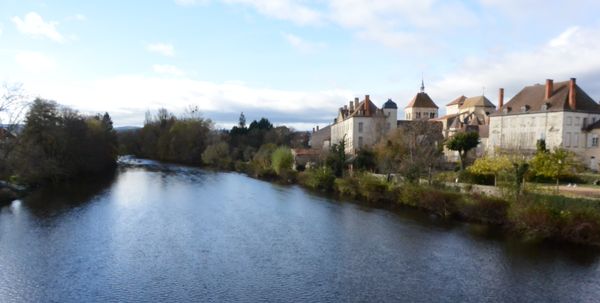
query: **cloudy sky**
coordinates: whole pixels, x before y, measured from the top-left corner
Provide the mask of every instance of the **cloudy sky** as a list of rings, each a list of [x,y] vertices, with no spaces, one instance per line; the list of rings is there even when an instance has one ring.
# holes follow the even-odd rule
[[[0,82],[22,82],[31,95],[52,99],[87,113],[109,111],[118,126],[142,125],[145,111],[165,107],[177,113],[190,105],[198,105],[207,117],[224,127],[234,123],[242,110],[250,120],[265,116],[278,124],[288,124],[300,129],[308,129],[317,124],[324,125],[334,118],[336,109],[354,97],[369,94],[378,105],[391,97],[402,109],[418,90],[423,75],[427,92],[441,108],[458,95],[472,96],[484,94],[496,103],[498,88],[505,87],[508,99],[524,86],[544,82],[547,77],[560,81],[576,76],[579,85],[595,99],[600,100],[600,0],[555,1],[551,0],[155,0],[148,1],[0,0]]]

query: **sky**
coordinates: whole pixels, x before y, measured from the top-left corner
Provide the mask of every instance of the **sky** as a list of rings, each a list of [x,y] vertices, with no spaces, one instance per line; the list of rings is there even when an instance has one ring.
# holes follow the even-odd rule
[[[0,0],[0,83],[22,83],[30,96],[54,100],[85,113],[109,112],[116,126],[142,126],[146,112],[164,107],[177,114],[190,106],[196,106],[220,127],[228,127],[236,123],[241,111],[250,121],[265,116],[277,125],[287,125],[302,130],[331,123],[338,108],[356,97],[367,95],[379,106],[391,97],[402,110],[418,91],[423,78],[426,91],[444,112],[444,105],[460,95],[475,96],[483,94],[496,104],[499,88],[505,88],[507,100],[525,86],[543,82],[549,78],[559,82],[573,78],[595,101],[600,99],[600,0],[553,1],[523,0],[210,0],[87,1],[66,0]]]

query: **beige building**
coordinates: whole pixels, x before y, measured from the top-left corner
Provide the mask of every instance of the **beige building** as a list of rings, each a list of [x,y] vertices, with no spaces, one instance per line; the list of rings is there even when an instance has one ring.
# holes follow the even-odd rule
[[[484,96],[479,96],[467,98],[463,95],[455,99],[446,105],[446,110],[447,114],[435,120],[441,122],[443,131],[444,138],[452,137],[456,132],[473,131],[479,133],[481,143],[474,152],[475,156],[479,156],[485,153],[486,149],[489,131],[489,115],[495,112],[496,108],[494,104]],[[444,153],[448,161],[458,161],[459,157],[457,152],[445,149]]]
[[[534,153],[537,141],[541,139],[545,140],[547,148],[561,147],[574,152],[581,157],[586,165],[595,170],[599,168],[597,160],[600,156],[600,150],[598,144],[600,113],[600,105],[587,95],[576,83],[576,79],[572,78],[568,81],[554,83],[553,80],[548,79],[545,85],[538,84],[526,87],[505,104],[500,99],[499,110],[490,116],[490,131],[487,149],[492,153],[498,150],[516,150],[527,153]]]
[[[364,100],[360,101],[357,97],[347,105],[339,109],[337,117],[331,127],[331,144],[338,144],[345,139],[347,154],[355,154],[358,150],[364,146],[372,146],[384,135],[390,130],[397,128],[397,104],[390,99],[384,103],[381,109],[374,105],[367,94]]]
[[[423,83],[422,83],[420,92],[413,98],[405,108],[405,120],[426,120],[438,118],[438,107],[435,103],[427,94],[424,90],[425,88]]]

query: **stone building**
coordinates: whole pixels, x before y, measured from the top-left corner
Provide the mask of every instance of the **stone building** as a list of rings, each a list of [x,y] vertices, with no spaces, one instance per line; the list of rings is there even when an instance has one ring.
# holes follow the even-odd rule
[[[568,81],[558,82],[548,79],[544,85],[538,84],[525,87],[504,105],[501,97],[499,104],[499,110],[490,116],[490,128],[487,150],[492,153],[500,150],[517,151],[525,153],[531,153],[535,152],[537,141],[541,139],[545,140],[547,148],[561,147],[574,152],[581,157],[589,168],[598,169],[598,164],[597,160],[600,156],[600,150],[598,146],[598,135],[600,135],[600,105],[593,100],[587,93],[576,84],[576,79],[572,78]],[[503,96],[502,88],[499,95]]]
[[[364,146],[372,146],[383,136],[392,129],[397,128],[397,104],[390,99],[384,103],[381,109],[376,106],[371,100],[368,94],[361,102],[357,97],[347,105],[340,108],[331,128],[331,144],[336,144],[344,140],[346,144],[345,150],[347,154],[355,154],[358,150]]]
[[[419,93],[414,97],[404,109],[405,113],[405,120],[426,120],[438,118],[438,107],[432,99],[428,95],[425,91],[424,83],[422,81],[421,89]]]

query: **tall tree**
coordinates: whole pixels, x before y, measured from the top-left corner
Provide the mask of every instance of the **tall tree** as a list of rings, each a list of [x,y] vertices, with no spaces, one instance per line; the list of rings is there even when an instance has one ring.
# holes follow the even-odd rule
[[[476,132],[459,132],[447,140],[445,144],[448,149],[459,152],[461,170],[465,170],[465,163],[468,152],[473,149],[476,148],[479,143],[479,134]]]
[[[385,173],[389,174],[395,172],[399,173],[403,176],[410,182],[418,181],[421,176],[428,175],[430,181],[432,171],[440,162],[442,154],[441,143],[443,139],[439,124],[433,123],[426,121],[416,121],[390,132],[386,138],[376,145],[375,149],[380,170]]]

